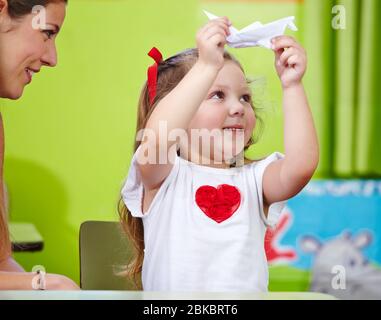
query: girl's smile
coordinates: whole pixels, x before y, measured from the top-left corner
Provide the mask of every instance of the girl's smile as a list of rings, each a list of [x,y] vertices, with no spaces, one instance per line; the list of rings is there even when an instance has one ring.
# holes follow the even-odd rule
[[[220,71],[206,98],[202,103],[189,125],[188,130],[197,129],[205,129],[211,132],[217,130],[221,132],[219,140],[214,137],[208,141],[202,140],[207,144],[202,147],[194,145],[190,142],[189,148],[192,154],[192,159],[198,159],[213,160],[220,159],[229,160],[242,152],[252,136],[256,121],[251,98],[251,92],[247,84],[246,77],[238,65],[233,61],[226,61],[223,68]],[[197,153],[196,158],[194,153]]]

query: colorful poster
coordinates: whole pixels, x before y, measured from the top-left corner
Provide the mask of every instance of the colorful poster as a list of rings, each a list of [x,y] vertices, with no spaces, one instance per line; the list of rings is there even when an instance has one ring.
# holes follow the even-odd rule
[[[287,270],[294,275],[297,271],[305,276],[295,277],[296,281],[307,281],[307,290],[329,293],[342,298],[381,298],[381,240],[379,236],[381,227],[381,180],[328,180],[324,181],[313,181],[297,196],[289,201],[276,228],[267,232],[265,246],[269,264],[273,266],[270,275],[270,280],[276,282],[279,274],[276,269],[281,270],[283,280],[287,275]],[[285,280],[284,289],[290,291]]]

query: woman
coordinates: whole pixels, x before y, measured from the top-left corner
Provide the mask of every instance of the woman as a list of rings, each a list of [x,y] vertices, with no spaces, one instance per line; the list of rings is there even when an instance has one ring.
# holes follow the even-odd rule
[[[25,86],[32,81],[34,74],[38,73],[43,66],[54,67],[57,63],[57,56],[55,42],[56,37],[65,19],[67,0],[0,0],[0,98],[17,99],[22,96]],[[66,290],[75,290],[79,287],[71,280],[63,276],[40,273],[27,273],[11,258],[11,246],[7,226],[4,201],[3,178],[4,138],[2,119],[0,114],[0,290],[27,290],[31,289]]]

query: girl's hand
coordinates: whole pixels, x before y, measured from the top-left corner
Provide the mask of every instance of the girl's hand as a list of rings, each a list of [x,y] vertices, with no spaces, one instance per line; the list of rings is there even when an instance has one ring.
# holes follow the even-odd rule
[[[199,50],[199,61],[206,65],[212,66],[221,69],[224,63],[224,47],[226,43],[226,37],[230,34],[229,27],[231,24],[227,17],[223,17],[216,19],[212,20],[201,29],[199,31],[196,38],[198,50]]]
[[[304,49],[294,38],[287,36],[279,36],[272,39],[273,47],[275,54],[275,67],[284,89],[300,84],[303,76],[306,70],[307,61],[307,57]]]

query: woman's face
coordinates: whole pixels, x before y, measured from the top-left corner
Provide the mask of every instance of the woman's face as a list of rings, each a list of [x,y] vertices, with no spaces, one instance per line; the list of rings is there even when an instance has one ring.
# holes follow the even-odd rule
[[[50,3],[45,7],[46,19],[46,26],[40,27],[36,24],[37,14],[31,13],[18,19],[14,19],[10,18],[6,6],[0,13],[0,97],[12,99],[17,99],[21,97],[25,86],[31,82],[34,74],[39,72],[42,66],[54,67],[57,63],[57,56],[55,40],[60,29],[64,21],[66,12],[66,6],[64,2],[59,2],[55,3]]]

